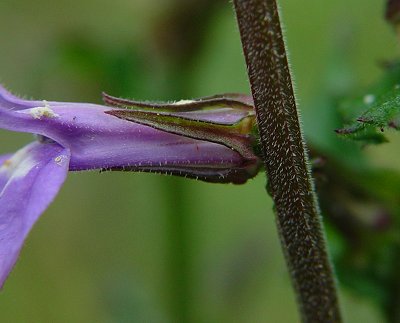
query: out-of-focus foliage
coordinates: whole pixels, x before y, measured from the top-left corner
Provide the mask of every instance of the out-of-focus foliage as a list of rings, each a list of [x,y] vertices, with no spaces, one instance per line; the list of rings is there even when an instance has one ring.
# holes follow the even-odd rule
[[[400,129],[400,66],[399,62],[387,63],[385,70],[386,73],[381,81],[373,87],[356,98],[344,100],[339,107],[339,111],[345,124],[349,124],[344,128],[338,129],[337,132],[349,138],[366,143],[382,143],[388,141],[382,133],[388,129]]]
[[[370,299],[380,306],[390,322],[395,322],[399,293],[398,272],[400,268],[399,256],[400,250],[399,232],[400,228],[400,176],[398,172],[383,170],[379,170],[369,167],[364,167],[360,169],[342,165],[331,160],[320,170],[316,171],[317,186],[322,209],[330,228],[329,233],[330,240],[333,241],[333,257],[339,280],[343,285],[366,298]]]
[[[3,290],[0,301],[0,320],[6,322],[273,322],[291,323],[298,321],[296,305],[277,237],[271,202],[265,199],[263,175],[243,186],[203,184],[199,182],[147,174],[95,173],[71,174],[61,193],[32,231],[18,264]],[[101,102],[101,90],[117,96],[144,100],[177,100],[228,92],[249,92],[245,66],[232,9],[228,1],[184,0],[68,0],[52,1],[2,0],[0,4],[0,80],[16,93],[39,99]],[[397,55],[395,36],[382,19],[383,3],[371,0],[303,1],[281,0],[287,39],[307,139],[316,155],[326,157],[326,165],[316,172],[324,211],[323,216],[329,224],[328,238],[341,282],[342,305],[348,322],[382,322],[381,306],[388,298],[385,288],[390,284],[398,217],[397,178],[393,173],[399,170],[400,150],[395,136],[390,149],[381,154],[370,148],[363,151],[353,142],[343,140],[332,131],[344,125],[336,108],[341,99],[375,81],[382,71],[374,61],[391,59]],[[0,153],[13,151],[32,139],[1,131]],[[392,171],[373,171],[371,166],[383,164],[391,166]],[[331,219],[342,206],[345,211],[338,222]],[[347,237],[339,225],[353,230]]]
[[[330,227],[329,234],[333,242],[333,256],[339,280],[342,284],[379,305],[388,322],[397,322],[400,318],[399,306],[400,294],[400,282],[398,275],[400,268],[399,256],[400,252],[400,175],[399,171],[380,169],[372,166],[360,149],[367,144],[378,144],[389,142],[383,132],[400,129],[400,63],[396,60],[391,63],[380,63],[383,74],[380,81],[366,90],[349,90],[341,93],[332,101],[332,108],[337,111],[337,120],[346,126],[335,130],[342,139],[349,139],[348,146],[359,153],[351,153],[352,163],[345,163],[344,153],[332,155],[332,146],[315,152],[316,155],[325,153],[329,156],[325,165],[316,171],[317,185],[323,212],[327,219]]]

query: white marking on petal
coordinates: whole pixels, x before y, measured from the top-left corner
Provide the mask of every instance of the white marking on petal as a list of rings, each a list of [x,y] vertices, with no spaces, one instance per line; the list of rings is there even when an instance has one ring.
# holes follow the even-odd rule
[[[49,118],[54,118],[60,116],[54,112],[51,108],[47,101],[43,101],[44,105],[43,107],[35,107],[27,110],[31,116],[35,119],[41,119],[42,117]]]
[[[0,168],[0,175],[4,174],[9,178],[16,179],[24,177],[36,166],[37,162],[33,157],[29,155],[29,151],[22,149],[15,153],[11,158],[4,161]]]
[[[62,166],[65,161],[67,160],[68,156],[64,155],[60,155],[58,156],[54,159],[55,163],[59,166]]]

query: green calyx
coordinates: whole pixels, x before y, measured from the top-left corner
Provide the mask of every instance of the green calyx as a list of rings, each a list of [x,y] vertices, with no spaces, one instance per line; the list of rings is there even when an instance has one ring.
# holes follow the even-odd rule
[[[257,129],[254,110],[250,98],[244,95],[236,94],[231,94],[217,95],[194,100],[183,100],[172,103],[149,103],[116,98],[103,93],[104,101],[109,105],[124,109],[118,110],[112,110],[105,112],[122,119],[152,127],[159,130],[195,139],[221,144],[234,150],[247,160],[254,160],[258,159],[255,149],[257,145]],[[238,116],[232,122],[232,113]]]

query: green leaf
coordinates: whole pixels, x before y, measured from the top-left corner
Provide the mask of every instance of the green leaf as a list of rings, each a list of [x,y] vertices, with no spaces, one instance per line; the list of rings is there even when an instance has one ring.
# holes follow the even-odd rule
[[[400,61],[386,66],[386,73],[382,80],[374,86],[367,92],[355,98],[343,101],[339,106],[339,111],[344,123],[348,125],[341,129],[337,129],[336,132],[349,138],[363,143],[372,144],[379,144],[388,141],[382,132],[389,128],[400,130]]]

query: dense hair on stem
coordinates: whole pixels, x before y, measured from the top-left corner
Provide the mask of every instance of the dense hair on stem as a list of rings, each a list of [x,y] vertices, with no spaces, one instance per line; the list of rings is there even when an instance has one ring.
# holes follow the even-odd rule
[[[318,206],[309,169],[307,153],[302,133],[282,34],[276,0],[234,0],[234,3],[256,111],[263,157],[268,178],[267,189],[274,201],[278,228],[283,248],[297,295],[303,322],[341,322],[333,271],[328,255]]]

